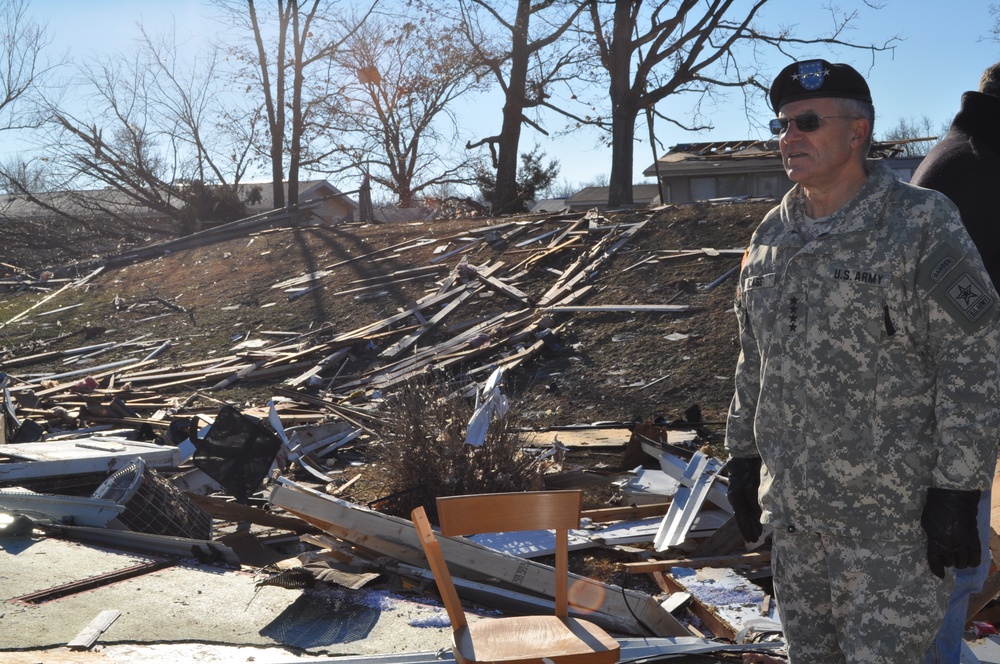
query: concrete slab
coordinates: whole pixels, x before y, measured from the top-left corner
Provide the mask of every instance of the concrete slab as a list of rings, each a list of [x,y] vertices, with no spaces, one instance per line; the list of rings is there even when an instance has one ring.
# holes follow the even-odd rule
[[[450,647],[450,631],[444,609],[434,604],[417,602],[382,591],[351,591],[323,586],[302,591],[270,586],[256,588],[253,574],[190,562],[33,606],[11,601],[18,596],[139,564],[149,558],[51,538],[0,538],[0,616],[4,628],[0,632],[0,651],[59,647],[67,643],[101,611],[115,609],[123,613],[98,640],[101,645],[121,643],[150,644],[202,642],[246,646],[291,646],[315,654],[349,654],[356,655],[407,652]]]

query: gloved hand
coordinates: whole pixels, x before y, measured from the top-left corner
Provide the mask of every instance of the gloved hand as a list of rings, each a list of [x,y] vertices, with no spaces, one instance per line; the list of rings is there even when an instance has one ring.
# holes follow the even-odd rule
[[[929,488],[927,494],[926,501],[921,518],[921,524],[928,536],[928,545],[927,556],[931,571],[940,578],[945,578],[945,567],[950,566],[957,568],[976,567],[981,563],[981,545],[978,531],[977,508],[981,495],[981,491]]]
[[[760,483],[760,472],[762,461],[760,457],[744,458],[733,458],[727,462],[729,481],[727,497],[734,510],[734,516],[741,534],[746,542],[755,542],[760,539],[763,530],[761,522],[762,510],[758,501],[758,491]]]

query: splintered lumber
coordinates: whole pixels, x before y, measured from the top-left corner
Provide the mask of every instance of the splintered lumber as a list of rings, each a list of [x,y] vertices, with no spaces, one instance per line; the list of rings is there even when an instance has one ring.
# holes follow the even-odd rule
[[[770,550],[729,555],[694,558],[683,558],[652,560],[630,563],[624,563],[624,567],[627,572],[635,574],[658,571],[663,572],[668,571],[674,567],[681,567],[693,569],[704,567],[717,567],[758,566],[770,564],[771,556]]]
[[[357,340],[378,330],[388,327],[392,324],[410,317],[416,312],[453,297],[456,293],[465,289],[465,283],[456,288],[433,294],[422,298],[409,308],[389,317],[336,336],[332,339],[333,343]]]
[[[692,595],[691,601],[688,605],[689,610],[700,620],[703,626],[708,628],[714,636],[733,640],[736,635],[736,630],[718,615],[716,611],[702,602]],[[666,591],[672,593],[688,593],[687,589],[671,576],[660,572],[653,572],[653,576],[659,585]]]
[[[630,520],[656,516],[662,516],[666,514],[670,506],[671,502],[663,502],[640,505],[583,510],[580,516],[590,519],[595,523]]]
[[[635,304],[631,305],[598,305],[586,306],[560,305],[544,307],[545,311],[557,313],[580,312],[646,312],[679,313],[686,312],[694,310],[694,307],[687,305],[671,305],[667,304],[657,305],[650,305]]]
[[[74,282],[68,283],[58,290],[48,295],[24,311],[10,319],[4,322],[0,323],[0,329],[27,316],[29,313],[43,304],[51,300],[70,288],[77,288],[85,284],[94,277],[101,273],[104,269],[103,266],[94,270],[89,274]]]
[[[496,291],[524,305],[530,305],[530,299],[527,294],[512,286],[503,282],[499,279],[486,274],[478,273],[474,276],[484,284]]]
[[[589,218],[586,215],[578,219],[577,219],[570,224],[558,235],[554,239],[550,241],[549,246],[552,247],[557,245],[573,232],[579,229]]]
[[[337,392],[344,392],[370,385],[377,388],[384,389],[407,380],[430,364],[442,368],[488,350],[491,346],[483,345],[477,346],[472,344],[480,334],[492,334],[501,326],[523,320],[531,315],[530,309],[511,312],[504,312],[455,336],[439,345],[422,349],[416,353],[364,376],[349,384],[337,386]]]
[[[317,492],[281,478],[270,494],[270,502],[297,515],[336,537],[376,551],[382,555],[396,556],[404,563],[427,567],[419,537],[411,521],[382,514]],[[638,635],[650,632],[658,636],[676,636],[689,635],[689,631],[648,595],[606,584],[585,577],[571,575],[570,583],[573,596],[587,599],[577,603],[593,610],[587,617],[596,623],[619,632]],[[550,598],[555,594],[555,572],[551,567],[492,550],[462,538],[439,537],[442,553],[457,577],[462,571],[480,577],[486,576]],[[381,542],[389,542],[391,550],[380,551]]]
[[[350,348],[346,347],[336,351],[322,359],[305,372],[294,378],[286,380],[283,384],[289,387],[296,387],[310,379],[328,366],[342,359],[349,354]]]
[[[386,348],[379,356],[389,358],[393,358],[414,344],[422,336],[432,329],[437,325],[468,298],[473,295],[475,291],[466,287],[466,288],[459,292],[455,298],[445,306],[418,329],[405,337],[396,343]]]
[[[454,255],[467,251],[476,246],[486,239],[481,237],[472,240],[461,246],[451,251],[436,257],[430,260],[431,264],[437,263]]]
[[[274,514],[258,508],[240,504],[226,499],[189,492],[184,492],[187,497],[211,516],[222,520],[248,522],[267,527],[299,533],[315,532],[315,527],[298,518]]]

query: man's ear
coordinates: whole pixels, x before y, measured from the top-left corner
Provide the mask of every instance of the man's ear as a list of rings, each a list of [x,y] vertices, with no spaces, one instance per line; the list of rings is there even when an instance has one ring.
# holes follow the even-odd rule
[[[852,125],[851,147],[858,147],[864,144],[867,140],[871,126],[869,120],[865,118],[859,118],[852,121],[851,127]]]

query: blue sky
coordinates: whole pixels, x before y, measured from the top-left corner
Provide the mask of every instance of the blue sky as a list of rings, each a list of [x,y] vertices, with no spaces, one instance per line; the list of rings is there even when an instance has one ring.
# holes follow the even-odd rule
[[[858,0],[832,0],[844,11],[859,10],[856,28],[845,37],[857,43],[881,43],[893,36],[901,37],[893,52],[874,55],[866,52],[815,46],[795,53],[802,59],[813,57],[852,64],[868,78],[876,108],[876,136],[902,119],[918,120],[927,115],[935,129],[949,122],[959,107],[962,92],[975,88],[983,68],[1000,59],[1000,43],[988,39],[991,20],[987,0],[880,0],[885,7],[875,12]],[[47,22],[56,47],[75,57],[110,51],[127,45],[140,18],[152,34],[175,19],[179,38],[189,38],[193,43],[218,29],[218,24],[205,18],[211,10],[198,0],[93,1],[67,0],[31,0],[32,14]],[[712,132],[689,133],[661,122],[657,124],[657,136],[665,146],[694,141],[716,141],[767,138],[766,125],[771,116],[762,94],[752,116],[748,117],[741,94],[734,93],[711,109]],[[561,161],[561,178],[571,183],[588,182],[609,174],[610,150],[600,145],[596,134],[586,130],[549,140],[527,127],[522,136],[522,150],[529,149],[537,142],[548,155]],[[831,28],[826,0],[771,0],[759,16],[761,25],[771,30],[779,26],[794,26],[796,35],[803,38]],[[479,100],[469,104],[459,120],[466,126],[475,127],[479,136],[499,133],[500,104]],[[652,154],[646,140],[636,145],[635,180],[641,181],[641,171],[652,163]],[[791,60],[769,54],[762,71],[770,77]],[[662,110],[683,116],[685,104],[664,101]],[[561,122],[552,118],[546,126],[558,130]],[[644,123],[637,128],[637,136],[647,136]]]

